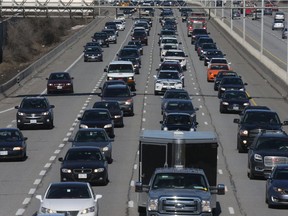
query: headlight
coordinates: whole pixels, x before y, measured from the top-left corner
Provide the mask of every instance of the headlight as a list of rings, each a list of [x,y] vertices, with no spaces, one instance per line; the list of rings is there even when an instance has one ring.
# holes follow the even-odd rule
[[[63,168],[61,169],[62,173],[72,173],[72,170],[71,169]]]
[[[130,77],[127,79],[132,80],[133,80],[133,77]]]
[[[95,206],[94,206],[87,208],[81,211],[80,214],[85,214],[93,212],[95,212]]]
[[[49,115],[49,112],[43,112],[42,115]]]
[[[148,202],[148,211],[157,211],[158,209],[158,199],[149,199]]]
[[[112,77],[108,77],[109,80],[113,80],[113,78]]]
[[[226,89],[222,87],[221,88],[220,87],[221,91],[225,91]]]
[[[262,161],[262,156],[258,154],[254,154],[254,160],[257,161]]]
[[[242,91],[246,90],[243,88],[238,89],[241,91]]]
[[[249,105],[249,103],[245,103],[242,105],[247,106]]]
[[[223,105],[229,105],[229,103],[227,102],[222,102]]]
[[[277,192],[281,193],[285,192],[285,189],[276,187],[273,187],[273,190]]]
[[[21,147],[13,147],[13,151],[19,151],[24,149]]]
[[[16,113],[21,116],[23,116],[25,114],[21,112]]]
[[[98,169],[94,169],[94,173],[99,173],[104,171],[104,168],[96,168]]]
[[[78,127],[83,128],[88,128],[88,126],[83,124],[79,124],[81,125]]]
[[[112,124],[108,124],[103,127],[105,128],[111,128],[112,126]]]
[[[51,83],[49,83],[48,86],[53,86],[53,84]]]
[[[190,131],[195,131],[195,129],[193,128],[191,128]]]
[[[103,148],[102,151],[106,152],[107,150],[108,152],[109,148],[107,146]]]
[[[210,205],[210,201],[204,200],[202,200],[201,204],[202,208],[202,212],[212,212],[212,210]]]
[[[41,207],[41,212],[44,213],[52,214],[53,213],[57,213],[57,211],[47,208],[43,207]]]
[[[163,128],[164,131],[168,131],[168,128],[166,127]]]
[[[240,130],[240,132],[239,132],[241,136],[248,136],[248,130]]]
[[[131,105],[133,101],[134,100],[130,99],[126,101],[125,100],[125,105]]]
[[[66,83],[67,86],[73,85],[70,83]]]
[[[114,118],[121,118],[121,115],[115,115]]]

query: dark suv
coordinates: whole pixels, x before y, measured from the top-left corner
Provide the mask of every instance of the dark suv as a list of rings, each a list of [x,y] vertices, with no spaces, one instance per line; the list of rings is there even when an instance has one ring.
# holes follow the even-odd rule
[[[92,38],[92,42],[96,42],[102,47],[104,46],[109,47],[109,41],[107,33],[103,32],[97,32],[90,38]]]
[[[43,97],[25,97],[22,101],[20,105],[21,106],[15,106],[15,109],[17,109],[16,120],[17,126],[19,129],[23,129],[24,127],[33,126],[43,126],[51,129],[54,127],[53,120],[54,120],[53,111],[54,105],[50,105],[50,104],[47,98]]]
[[[239,153],[247,152],[248,147],[251,145],[254,139],[263,129],[270,130],[282,130],[282,125],[287,125],[288,123],[286,120],[282,124],[278,115],[275,111],[260,109],[249,109],[251,110],[246,110],[244,114],[242,116],[241,114],[241,119],[234,119],[234,123],[238,123],[237,142],[237,148]]]
[[[247,172],[249,179],[253,179],[257,177],[262,177],[267,178],[271,175],[272,170],[276,165],[283,164],[287,164],[288,156],[288,136],[285,132],[281,131],[268,131],[264,130],[258,134],[249,148],[248,155],[248,168]]]

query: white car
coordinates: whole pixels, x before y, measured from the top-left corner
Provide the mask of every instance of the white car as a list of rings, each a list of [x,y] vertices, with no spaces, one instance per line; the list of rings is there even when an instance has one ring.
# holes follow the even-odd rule
[[[183,69],[184,70],[188,69],[187,68],[187,62],[186,57],[187,57],[189,56],[185,54],[183,50],[177,49],[169,49],[171,50],[167,50],[163,58],[163,61],[168,61],[175,60],[180,62],[181,66]]]
[[[231,69],[231,62],[227,62],[229,61],[225,58],[211,58],[209,62],[208,63],[207,67],[210,67],[211,64],[216,63],[224,64],[228,64],[230,67]]]
[[[272,25],[272,30],[276,30],[280,29],[281,30],[285,27],[284,22],[283,20],[274,20],[273,24]]]
[[[124,31],[125,29],[125,22],[119,19],[120,20],[116,19],[114,21],[116,24],[118,30],[120,31]]]
[[[99,207],[98,206],[98,199],[102,198],[102,195],[94,195],[93,189],[91,187],[89,183],[85,182],[58,182],[56,183],[51,183],[48,187],[45,193],[43,199],[41,195],[36,195],[36,198],[40,200],[39,214],[47,214],[64,213],[68,215],[79,216],[98,216]]]
[[[177,44],[165,44],[161,50],[160,53],[160,58],[162,62],[163,60],[167,50],[174,49],[179,49],[179,45]]]
[[[182,43],[180,42],[178,42],[177,38],[173,37],[164,37],[160,40],[159,47],[160,45],[160,50],[163,48],[164,44],[174,44],[178,45]]]
[[[158,76],[154,75],[155,80],[154,91],[154,95],[158,95],[160,93],[165,93],[167,89],[183,89],[183,85],[179,72],[176,70],[160,70],[157,75]]]
[[[283,20],[284,21],[285,20],[285,16],[284,12],[278,11],[279,12],[275,12],[274,19],[275,20]]]

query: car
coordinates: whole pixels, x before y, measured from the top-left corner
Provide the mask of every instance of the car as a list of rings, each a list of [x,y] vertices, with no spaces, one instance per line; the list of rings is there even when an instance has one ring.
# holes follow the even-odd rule
[[[230,61],[229,63],[225,57],[220,58],[218,57],[212,57],[207,64],[208,68],[211,64],[215,63],[228,64],[230,66],[231,65]]]
[[[94,127],[100,128],[104,128],[110,138],[114,138],[115,137],[114,130],[114,122],[110,113],[108,109],[98,108],[93,108],[91,109],[86,109],[82,115],[82,117],[78,117],[79,123],[79,128],[96,128]]]
[[[207,32],[207,29],[205,28],[194,28],[191,33],[191,44],[195,44],[194,43],[196,40],[196,36],[199,35],[208,35],[211,33]]]
[[[134,103],[133,98],[136,94],[131,92],[129,87],[127,85],[123,85],[120,84],[116,85],[110,85],[103,89],[102,93],[98,95],[100,96],[102,101],[118,101],[122,110],[125,116],[126,115],[133,116],[134,114]]]
[[[288,191],[288,165],[286,164],[279,164],[274,167],[271,174],[266,181],[266,185],[265,200],[268,205],[269,208],[280,206],[287,206],[288,200],[288,195],[286,191]]]
[[[98,101],[94,103],[93,108],[103,108],[108,109],[111,115],[114,122],[114,126],[117,127],[124,127],[123,115],[123,111],[121,109],[120,105],[118,101]]]
[[[219,84],[218,89],[218,98],[221,98],[222,95],[225,91],[230,90],[237,90],[245,92],[245,86],[249,84],[243,82],[241,77],[232,77],[226,76],[228,77],[224,77]]]
[[[113,21],[107,21],[105,24],[104,29],[114,29],[115,30],[117,37],[119,34],[117,27],[117,24]]]
[[[263,130],[258,133],[253,142],[250,146],[248,152],[248,163],[247,174],[249,179],[262,178],[268,178],[271,173],[274,166],[282,164],[287,164],[288,152],[288,135],[284,131],[280,131],[276,130],[275,131]]]
[[[163,29],[159,32],[161,33],[158,33],[159,36],[158,45],[160,41],[161,41],[162,37],[171,37],[171,36],[176,38],[177,34],[175,30],[171,30]]]
[[[200,109],[194,106],[191,99],[171,99],[166,102],[163,107],[163,120],[165,120],[166,116],[170,113],[188,113],[192,118],[194,124],[196,125],[197,120],[196,119],[196,112]]]
[[[160,60],[163,61],[164,59],[164,57],[167,51],[173,49],[177,49],[175,50],[179,49],[179,48],[178,44],[164,44],[160,52]]]
[[[287,39],[288,32],[287,28],[283,28],[282,31],[282,37],[281,35],[282,39]]]
[[[271,8],[264,8],[264,15],[268,15],[272,16],[273,14],[273,9]]]
[[[164,92],[168,89],[182,89],[183,87],[183,82],[179,73],[177,70],[160,70],[157,75],[154,75],[155,80],[154,85],[154,95],[158,95],[160,93],[166,93]]]
[[[179,61],[180,64],[183,70],[187,70],[187,62],[186,57],[188,57],[189,56],[185,54],[183,50],[179,49],[171,49],[166,51],[164,56],[163,57],[163,61]]]
[[[225,58],[226,55],[220,50],[218,49],[210,49],[206,51],[205,55],[203,55],[204,62],[204,66],[208,66],[208,61],[209,63],[211,59],[214,58],[222,59]]]
[[[97,47],[102,50],[103,50],[101,46],[98,42],[94,42],[90,41],[92,42],[88,42],[83,46],[84,48],[83,52],[84,51],[85,51],[87,47]]]
[[[141,42],[141,44],[145,44],[147,47],[148,43],[148,38],[147,33],[146,33],[142,31],[136,31],[131,35],[131,39],[134,40],[140,40]]]
[[[109,44],[110,43],[118,44],[117,43],[117,34],[115,30],[113,29],[104,29],[101,31],[107,33],[108,37]]]
[[[240,19],[241,18],[241,14],[240,9],[232,9],[232,17],[233,21],[235,19]]]
[[[90,38],[92,38],[92,42],[97,42],[102,47],[104,46],[109,47],[109,41],[107,33],[103,32],[95,32],[93,36]]]
[[[221,96],[220,101],[220,105],[219,109],[220,113],[229,113],[227,112],[237,113],[242,112],[242,111],[245,107],[250,105],[250,101],[251,97],[248,97],[245,91],[235,90],[226,90]]]
[[[26,141],[28,138],[23,136],[22,132],[17,128],[0,128],[0,160],[7,159],[18,159],[22,161],[26,160],[27,156],[27,145]]]
[[[147,21],[141,20],[139,20],[134,23],[134,28],[139,27],[144,27],[144,28],[146,32],[147,36],[149,36],[150,28],[150,26]]]
[[[198,52],[198,50],[202,45],[204,43],[214,43],[213,39],[207,35],[203,36],[198,37],[194,44],[194,49],[197,53],[199,56]],[[214,47],[213,49],[215,49]]]
[[[244,115],[247,110],[261,109],[264,110],[270,110],[270,108],[266,106],[260,105],[252,106],[254,105],[251,105],[247,106],[243,109],[241,113],[239,113],[240,116]]]
[[[165,105],[169,100],[178,99],[183,99],[187,100],[191,99],[188,93],[185,89],[170,89],[166,90],[166,91],[162,97],[161,95],[161,114],[163,114],[163,110]]]
[[[102,62],[103,60],[103,50],[101,48],[94,46],[88,46],[88,48],[87,46],[83,52],[84,52],[84,62],[93,61],[98,61]]]
[[[215,78],[214,83],[214,90],[217,91],[218,91],[219,85],[223,78],[226,77],[240,77],[242,76],[238,76],[238,75],[235,71],[227,70],[229,71],[225,70],[223,71],[219,71]]]
[[[133,64],[134,70],[136,74],[138,74],[140,73],[141,63],[141,55],[138,49],[139,48],[123,48],[117,53],[118,61],[131,61]]]
[[[50,74],[48,78],[46,78],[47,82],[47,94],[56,93],[63,93],[67,92],[70,93],[74,93],[74,88],[73,81],[74,77],[71,77],[69,73],[67,72],[54,72]]]
[[[284,22],[285,18],[285,13],[281,11],[276,11],[278,12],[275,12],[274,16],[274,20],[283,20]]]
[[[215,78],[217,75],[219,71],[224,71],[224,70],[228,71],[231,70],[231,69],[228,64],[212,63],[214,64],[209,65],[209,67],[207,67],[207,82],[214,82]]]
[[[125,21],[124,21],[120,19],[115,19],[114,21],[116,24],[118,30],[120,31],[124,31],[125,29]]]
[[[207,50],[216,49],[217,49],[217,45],[214,43],[202,43],[204,44],[200,44],[202,45],[198,47],[197,51],[198,57],[199,55],[199,60],[203,60],[205,55],[206,55]]]
[[[111,85],[115,85],[119,84],[126,85],[126,82],[123,80],[107,80],[109,81],[105,81],[102,86],[103,87],[99,87],[99,90],[100,88],[102,92],[104,88],[105,89],[107,86]]]
[[[134,41],[130,41],[129,40],[128,45],[136,45],[137,46],[139,51],[142,56],[143,54],[143,47],[141,41],[133,40]]]
[[[45,127],[51,129],[54,127],[54,115],[53,110],[56,106],[50,104],[47,98],[43,96],[38,96],[40,97],[24,97],[21,102],[20,105],[15,106],[15,109],[17,109],[16,120],[17,128],[22,129],[29,127],[33,127],[37,128],[40,126]]]
[[[161,130],[170,131],[170,130],[179,131],[196,131],[196,126],[194,122],[192,117],[189,114],[185,113],[181,113],[175,112],[177,113],[169,113],[163,121],[160,121],[161,126]]]
[[[249,147],[252,143],[254,139],[258,134],[260,130],[282,130],[282,126],[287,125],[288,125],[288,121],[281,122],[279,117],[277,113],[275,111],[264,109],[247,109],[244,114],[239,117],[241,118],[237,118],[232,121],[237,124],[238,124],[237,135],[237,149],[239,153],[246,153]]]
[[[109,64],[104,70],[104,72],[107,72],[107,81],[110,80],[123,80],[129,87],[132,91],[136,91],[135,71],[135,69],[132,61],[113,61],[109,63]]]
[[[179,73],[179,75],[182,81],[182,83],[184,88],[184,72],[182,67],[179,61],[175,60],[166,60],[164,61],[160,64],[158,69],[155,69],[158,71],[163,70],[161,71],[173,70],[177,70]]]
[[[71,211],[75,216],[81,216],[83,212],[87,212],[86,216],[98,216],[99,209],[98,200],[103,196],[97,194],[95,195],[92,188],[88,182],[54,182],[50,183],[42,199],[42,195],[36,195],[36,197],[40,202],[40,206],[38,211],[39,215],[46,214],[62,213],[71,215]]]
[[[115,140],[110,138],[104,128],[80,128],[76,133],[73,139],[68,138],[68,141],[72,143],[72,147],[91,146],[98,147],[101,151],[110,165],[113,161],[112,156],[112,142]]]
[[[183,44],[180,42],[178,42],[177,38],[173,37],[169,36],[171,37],[164,37],[160,40],[159,44],[160,48],[160,52],[161,50],[165,44],[174,44],[178,45],[179,44]]]
[[[279,30],[280,29],[281,30],[285,28],[285,25],[283,20],[274,20],[274,21],[272,25],[272,30]]]

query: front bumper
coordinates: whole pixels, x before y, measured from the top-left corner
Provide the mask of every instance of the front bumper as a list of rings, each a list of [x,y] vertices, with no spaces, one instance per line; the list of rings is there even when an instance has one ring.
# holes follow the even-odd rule
[[[21,116],[17,115],[16,122],[18,127],[29,126],[46,126],[44,125],[50,126],[52,124],[52,120],[50,115],[45,116],[41,115],[34,116],[36,117],[30,116],[26,116],[28,115]]]
[[[93,173],[92,170],[88,169],[86,170],[88,171],[78,172],[77,170],[73,170],[72,173],[63,173],[61,170],[61,181],[65,182],[72,181],[82,182],[97,183],[102,182],[106,179],[108,174],[106,170],[100,173]]]

